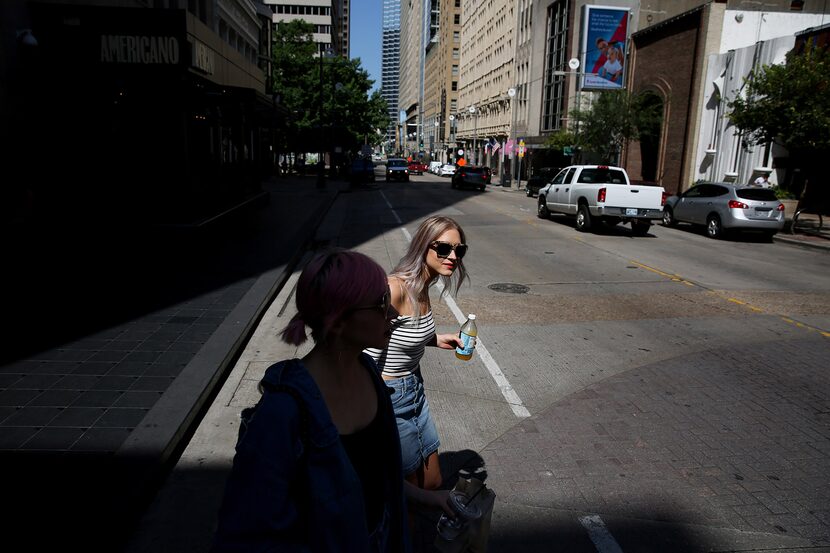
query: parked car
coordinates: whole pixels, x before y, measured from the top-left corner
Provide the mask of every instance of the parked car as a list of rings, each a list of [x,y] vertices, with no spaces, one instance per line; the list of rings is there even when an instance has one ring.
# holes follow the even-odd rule
[[[439,176],[450,176],[455,175],[456,169],[455,165],[449,164],[444,164],[439,171]]]
[[[563,169],[546,185],[539,192],[537,207],[538,218],[547,219],[553,211],[575,216],[575,224],[577,231],[589,232],[597,221],[611,226],[624,222],[631,224],[633,235],[642,236],[647,234],[653,220],[659,220],[662,215],[666,197],[666,193],[662,187],[631,185],[627,173],[623,168],[603,165],[575,165]]]
[[[427,169],[427,166],[423,163],[414,159],[413,161],[409,162],[408,167],[409,173],[412,174],[422,175]]]
[[[552,180],[561,169],[558,167],[544,167],[537,170],[528,180],[525,185],[526,193],[527,197],[532,197],[538,194],[539,190]]]
[[[486,185],[491,183],[491,171],[489,167],[483,166],[463,166],[456,170],[452,178],[452,188],[462,188],[467,187],[476,188],[482,191],[485,190]]]
[[[394,180],[403,181],[409,181],[409,176],[408,163],[406,159],[400,158],[388,158],[386,164],[386,181]]]
[[[375,181],[375,174],[374,170],[375,166],[372,160],[368,158],[358,158],[353,160],[350,169],[350,182],[353,184],[358,184]]]
[[[439,172],[443,164],[439,161],[431,161],[428,168],[429,172],[437,175]]]
[[[772,189],[731,183],[713,182],[703,182],[694,186],[682,194],[669,197],[663,211],[663,225],[674,226],[679,222],[705,225],[707,235],[714,239],[720,238],[730,231],[750,231],[762,233],[769,240],[783,228],[785,220],[784,213],[784,206],[778,199]]]

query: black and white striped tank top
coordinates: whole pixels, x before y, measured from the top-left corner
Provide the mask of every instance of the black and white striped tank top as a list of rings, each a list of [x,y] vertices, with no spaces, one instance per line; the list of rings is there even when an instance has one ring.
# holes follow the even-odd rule
[[[431,310],[416,320],[411,316],[398,316],[392,324],[392,333],[386,350],[369,348],[364,351],[373,358],[384,375],[397,378],[411,375],[418,369],[420,360],[424,354],[426,345],[430,342],[435,334],[435,323]]]

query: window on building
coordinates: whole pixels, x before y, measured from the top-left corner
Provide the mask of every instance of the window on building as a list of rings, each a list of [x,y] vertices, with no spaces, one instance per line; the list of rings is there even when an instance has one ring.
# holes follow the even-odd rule
[[[458,31],[454,31],[453,34],[453,41],[456,42],[460,42],[460,32]]]
[[[565,103],[565,77],[561,75],[554,75],[553,71],[566,71],[566,65],[568,22],[568,0],[559,0],[548,6],[546,25],[546,39],[544,65],[543,99],[541,129],[543,131],[554,131],[562,128],[562,118],[566,115]]]
[[[452,81],[451,86],[451,90],[453,91],[457,91],[457,81]]]
[[[454,17],[454,24],[459,25],[460,23],[460,14],[455,14]]]
[[[452,58],[455,59],[459,59],[460,55],[460,49],[458,48],[453,48],[452,53]]]
[[[458,76],[459,72],[459,66],[457,65],[453,65],[452,68],[451,72],[452,76]]]

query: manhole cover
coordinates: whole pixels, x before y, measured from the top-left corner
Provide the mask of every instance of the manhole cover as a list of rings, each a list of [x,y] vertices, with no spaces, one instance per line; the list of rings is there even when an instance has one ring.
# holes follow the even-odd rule
[[[488,288],[494,291],[506,293],[519,294],[523,294],[529,292],[529,287],[520,284],[510,283],[496,283],[488,286]]]

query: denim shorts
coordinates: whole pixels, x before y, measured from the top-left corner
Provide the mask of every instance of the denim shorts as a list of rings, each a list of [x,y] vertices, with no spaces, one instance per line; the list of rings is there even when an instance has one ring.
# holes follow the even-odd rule
[[[423,381],[419,371],[411,375],[386,381],[386,385],[394,390],[391,397],[401,443],[402,467],[405,476],[413,473],[423,464],[427,457],[438,450],[440,444],[436,428],[430,414],[429,405],[424,392]]]

